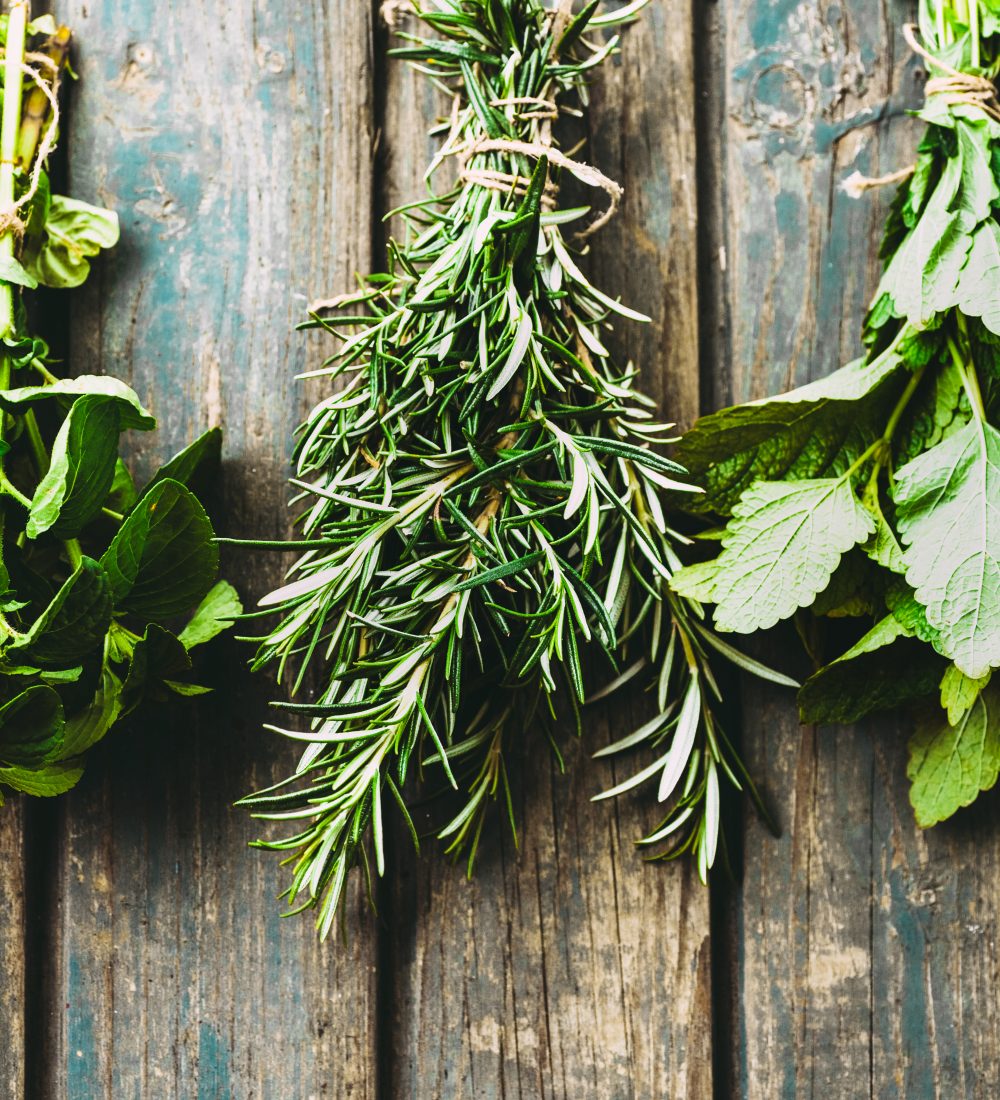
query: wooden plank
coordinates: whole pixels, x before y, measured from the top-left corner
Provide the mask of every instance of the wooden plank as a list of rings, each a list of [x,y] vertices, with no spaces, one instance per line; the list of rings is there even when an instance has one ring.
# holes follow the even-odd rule
[[[226,432],[223,512],[226,532],[276,538],[287,530],[285,471],[295,423],[308,397],[293,375],[320,362],[323,347],[292,331],[308,296],[345,289],[354,269],[369,264],[372,124],[370,14],[357,0],[271,5],[244,0],[215,7],[67,1],[60,13],[77,30],[80,85],[73,95],[70,157],[72,193],[113,206],[121,215],[124,239],[77,301],[73,324],[72,369],[107,371],[128,378],[161,421],[155,437],[129,439],[136,466],[143,473],[209,424],[222,423]],[[40,1096],[371,1097],[374,1090],[374,928],[360,918],[349,945],[318,944],[308,917],[282,922],[274,897],[287,879],[275,856],[246,849],[260,828],[231,802],[288,771],[296,750],[260,729],[268,686],[249,684],[244,646],[215,658],[226,689],[199,706],[143,716],[95,755],[81,788],[67,800],[60,850],[60,911],[53,934],[56,977]],[[282,562],[242,555],[229,557],[229,573],[250,600],[275,584]]]
[[[445,864],[437,847],[418,860],[400,835],[389,913],[391,969],[396,978],[387,1042],[393,1054],[389,1097],[647,1098],[711,1096],[709,897],[684,866],[644,866],[631,844],[657,817],[651,794],[611,805],[592,805],[589,797],[615,781],[613,767],[588,760],[590,750],[610,740],[633,708],[627,703],[592,717],[582,743],[568,745],[566,776],[558,774],[545,745],[528,737],[514,778],[521,847],[515,851],[498,813],[482,846],[474,881],[465,881],[464,868]],[[595,79],[591,148],[583,155],[626,184],[626,201],[617,222],[594,240],[591,265],[600,283],[655,318],[648,328],[621,326],[619,345],[644,365],[646,383],[680,419],[694,415],[697,398],[693,88],[690,4],[652,6],[626,34],[622,57]],[[383,147],[389,174],[388,203],[416,196],[427,150],[423,133],[433,109],[419,78],[399,67],[388,73]]]
[[[819,377],[858,354],[858,327],[878,272],[876,249],[882,205],[877,199],[854,202],[838,191],[838,182],[854,168],[874,175],[904,161],[902,126],[871,124],[873,112],[911,90],[902,84],[902,52],[890,53],[892,14],[874,0],[854,0],[834,12],[817,3],[773,5],[755,0],[738,0],[725,6],[728,162],[724,208],[729,211],[725,289],[731,324],[731,395],[737,401]],[[870,735],[862,730],[800,728],[791,695],[750,683],[744,697],[744,738],[748,767],[772,793],[785,835],[777,842],[748,814],[743,885],[738,894],[736,1080],[743,1097],[840,1095],[847,1080],[857,1096],[882,1096],[888,1082],[872,1080],[872,1015],[881,995],[873,980],[873,762]],[[790,633],[768,651],[773,660],[796,648]]]
[[[977,1097],[993,1091],[1000,1077],[995,980],[997,834],[994,799],[951,824],[925,834],[915,829],[904,777],[907,722],[883,718],[860,729],[800,728],[789,695],[753,683],[746,690],[744,738],[748,765],[772,793],[786,834],[775,842],[752,816],[747,819],[744,878],[738,894],[734,1093],[747,1098],[861,1096],[876,1098]],[[875,176],[911,161],[918,130],[899,113],[919,102],[918,70],[895,30],[906,11],[871,0],[838,4],[730,0],[721,10],[725,59],[726,263],[719,314],[731,317],[731,336],[722,359],[733,365],[728,388],[719,386],[715,401],[755,397],[818,377],[859,353],[859,324],[878,277],[877,244],[889,194],[852,202],[836,186],[853,168]],[[765,656],[780,663],[796,644],[790,634],[772,640]]]
[[[0,1035],[5,1036],[0,1046],[0,1094],[13,1100],[22,1096],[24,1088],[25,1025],[25,872],[23,830],[24,806],[21,797],[14,794],[0,810],[0,976]]]

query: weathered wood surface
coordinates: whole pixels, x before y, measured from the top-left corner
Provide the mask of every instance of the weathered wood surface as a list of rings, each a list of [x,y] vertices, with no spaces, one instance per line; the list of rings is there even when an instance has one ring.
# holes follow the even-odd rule
[[[744,700],[744,735],[749,767],[773,793],[785,836],[776,842],[751,815],[746,821],[744,882],[733,899],[736,963],[733,1089],[744,1098],[970,1098],[994,1094],[1000,1081],[1000,1046],[995,989],[998,830],[995,799],[950,825],[922,834],[914,824],[904,781],[907,723],[882,718],[857,729],[800,727],[787,694],[748,684]],[[818,377],[859,354],[859,323],[878,277],[877,244],[889,194],[852,201],[837,186],[854,168],[875,176],[910,162],[918,130],[900,112],[920,103],[922,71],[895,30],[910,13],[907,3],[856,0],[840,4],[731,0],[718,10],[726,72],[723,139],[726,271],[719,279],[730,327],[719,358],[731,366],[714,396],[716,402],[755,397]]]
[[[23,833],[23,808],[17,799],[11,799],[0,811],[0,1037],[0,1095],[16,1098],[22,1095],[24,1086],[25,940],[25,897]]]
[[[906,727],[883,721],[858,729],[800,729],[787,694],[749,682],[743,690],[743,745],[785,828],[779,841],[745,814],[741,883],[710,898],[684,866],[642,866],[631,842],[656,816],[650,794],[594,807],[588,800],[624,767],[586,759],[633,718],[620,706],[593,714],[583,741],[567,745],[567,775],[523,761],[516,779],[520,848],[499,834],[484,843],[474,882],[430,852],[418,860],[397,833],[377,922],[354,899],[349,942],[317,945],[308,919],[283,922],[273,898],[285,881],[274,856],[246,850],[257,829],[231,802],[284,770],[295,752],[259,731],[266,690],[243,670],[244,652],[231,645],[214,670],[231,688],[193,709],[137,723],[95,754],[81,788],[58,803],[32,807],[27,876],[22,804],[11,801],[0,818],[0,1096],[40,1098],[123,1097],[635,1098],[978,1098],[1000,1087],[997,938],[998,799],[927,835],[914,829],[903,777]],[[312,395],[293,376],[322,357],[322,345],[292,331],[308,296],[343,291],[384,239],[380,214],[416,193],[427,150],[424,129],[438,102],[422,80],[386,59],[387,37],[364,0],[164,6],[65,0],[58,13],[79,31],[69,150],[72,192],[118,208],[124,241],[75,300],[71,368],[120,373],[160,415],[160,433],[130,440],[141,473],[211,422],[228,431],[221,521],[226,532],[285,532],[283,470],[295,421]],[[900,112],[920,100],[918,68],[893,33],[909,9],[901,0],[655,0],[594,87],[588,158],[627,186],[622,214],[592,242],[594,277],[654,318],[651,327],[620,325],[618,347],[636,359],[667,413],[685,423],[703,405],[756,396],[820,375],[856,353],[858,322],[877,275],[875,248],[886,196],[851,202],[836,187],[849,171],[886,172],[909,159],[915,130]],[[24,893],[51,906],[30,931],[30,1036],[24,1044]],[[236,573],[247,596],[271,586],[282,563],[239,558]]]
[[[483,1098],[701,1098],[711,1096],[709,898],[687,867],[664,875],[643,868],[632,844],[656,819],[650,793],[612,807],[589,803],[592,795],[615,782],[612,766],[588,761],[590,751],[625,732],[620,704],[617,715],[593,714],[582,743],[568,743],[565,776],[537,744],[529,745],[518,775],[519,850],[508,835],[485,842],[471,884],[460,867],[444,863],[436,845],[417,863],[406,835],[399,833],[388,919],[392,932],[389,956],[396,980],[385,1020],[390,1029],[390,1097]],[[621,216],[593,244],[595,277],[654,318],[652,326],[621,325],[619,345],[642,365],[646,379],[678,418],[692,419],[697,409],[698,361],[692,20],[688,4],[676,4],[670,14],[661,4],[628,33],[621,56],[595,87],[587,159],[622,179],[627,194]],[[388,69],[382,147],[386,209],[422,194],[421,176],[427,161],[426,122],[443,108],[423,78],[395,64]]]
[[[369,265],[372,121],[370,12],[355,0],[324,4],[101,4],[68,0],[59,13],[77,30],[80,85],[73,95],[70,158],[72,193],[116,207],[122,217],[122,242],[75,305],[72,369],[109,371],[128,379],[161,420],[156,436],[130,440],[137,467],[142,473],[212,423],[226,426],[223,529],[281,537],[287,526],[285,468],[293,430],[307,398],[295,372],[318,364],[322,349],[293,331],[308,295],[346,285],[356,269]],[[284,773],[295,750],[261,732],[265,685],[251,689],[243,652],[233,649],[218,672],[231,687],[202,706],[136,722],[91,762],[90,776],[63,804],[58,856],[60,911],[52,916],[50,1015],[40,1097],[371,1097],[375,1086],[375,929],[361,912],[349,945],[318,944],[308,921],[282,921],[275,898],[286,877],[277,860],[246,848],[258,828],[232,801]],[[262,593],[278,579],[278,560],[239,558],[231,574],[246,596]]]

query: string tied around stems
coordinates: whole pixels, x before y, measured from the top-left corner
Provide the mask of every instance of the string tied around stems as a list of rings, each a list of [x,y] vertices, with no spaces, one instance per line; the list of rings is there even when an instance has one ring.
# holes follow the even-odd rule
[[[962,104],[977,108],[994,120],[1000,121],[996,86],[990,79],[974,74],[962,72],[935,56],[922,45],[917,36],[917,27],[913,24],[904,24],[902,34],[911,51],[924,60],[928,66],[940,71],[944,75],[930,76],[924,87],[925,100],[940,96],[947,105]],[[876,177],[868,177],[856,171],[842,181],[841,188],[850,198],[859,198],[868,190],[903,182],[913,174],[916,166],[912,164],[897,171]]]
[[[18,212],[30,203],[37,193],[44,165],[55,147],[60,114],[58,105],[59,63],[43,53],[29,52],[24,55],[27,63],[20,65],[21,70],[45,95],[51,111],[51,117],[35,156],[27,188],[22,196],[4,209],[0,209],[0,237],[12,233],[18,241],[23,237],[25,225]],[[51,71],[51,84],[42,74],[40,67],[47,68]],[[5,57],[5,51],[0,47],[0,58]]]

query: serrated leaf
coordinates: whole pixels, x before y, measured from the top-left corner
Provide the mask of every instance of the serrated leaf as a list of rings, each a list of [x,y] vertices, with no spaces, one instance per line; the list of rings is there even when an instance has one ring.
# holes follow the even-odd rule
[[[893,255],[883,275],[875,299],[886,295],[891,299],[893,315],[904,318],[917,328],[927,323],[936,313],[953,306],[958,276],[971,247],[970,228],[966,212],[952,210],[952,204],[961,182],[961,166],[958,158],[950,158],[921,216]]]
[[[189,487],[205,467],[215,468],[220,461],[222,440],[222,430],[216,427],[208,430],[166,462],[155,474],[141,495],[148,493],[156,484],[169,479]]]
[[[129,511],[138,499],[138,494],[130,470],[120,457],[116,461],[114,477],[105,505],[112,510],[124,514]]]
[[[38,288],[38,281],[12,256],[1,256],[0,261],[0,280],[12,284],[32,289]]]
[[[953,727],[968,712],[981,692],[989,684],[991,673],[979,679],[973,679],[967,676],[952,663],[947,668],[941,680],[940,687],[941,706],[946,711],[949,723]]]
[[[186,650],[175,635],[155,623],[149,623],[143,637],[135,645],[121,692],[121,712],[123,716],[135,709],[152,690],[165,681],[175,679],[177,675],[189,671],[191,667],[191,660]]]
[[[905,573],[905,565],[901,548],[895,534],[884,515],[877,492],[866,493],[862,502],[874,519],[876,526],[874,534],[863,546],[864,551],[877,564],[893,573],[900,574]]]
[[[901,576],[891,578],[885,592],[885,603],[894,618],[911,634],[943,653],[940,633],[927,621],[926,608],[917,600],[913,590]]]
[[[100,741],[116,722],[121,712],[121,681],[109,667],[103,666],[98,688],[91,702],[81,711],[66,720],[61,756],[65,758],[79,755]]]
[[[34,768],[55,761],[60,754],[64,726],[63,707],[58,694],[54,689],[45,685],[32,685],[0,708],[0,762],[8,766]]]
[[[25,794],[38,797],[52,797],[65,793],[78,783],[83,774],[83,765],[77,760],[56,761],[35,769],[19,767],[0,768],[0,784],[5,784]]]
[[[906,368],[892,348],[867,363],[859,359],[822,379],[776,397],[720,411],[700,418],[679,442],[677,457],[706,492],[687,503],[688,508],[729,514],[739,497],[757,480],[816,478],[841,474],[884,430],[882,405],[894,399],[893,375]],[[867,397],[861,409],[857,403]]]
[[[112,620],[112,597],[110,583],[101,565],[85,555],[79,566],[64,583],[48,605],[24,636],[6,649],[5,660],[34,664],[40,668],[75,666],[102,644]]]
[[[703,603],[713,603],[716,581],[719,569],[719,559],[686,565],[673,573],[670,582],[671,589],[679,595]]]
[[[959,310],[968,316],[979,317],[990,331],[1000,335],[1000,225],[991,218],[975,231],[967,261],[960,273],[955,295],[956,304]]]
[[[238,594],[233,586],[226,581],[222,580],[217,582],[204,598],[192,617],[179,636],[180,643],[188,650],[209,641],[232,626],[234,621],[242,612],[243,608]]]
[[[719,630],[747,633],[771,627],[801,607],[808,606],[828,584],[844,553],[874,532],[875,522],[859,503],[848,478],[759,482],[740,497],[724,539],[715,591],[715,622]]]
[[[55,439],[49,467],[37,487],[32,500],[26,531],[27,537],[33,539],[50,530],[61,538],[73,538],[99,513],[112,486],[119,443],[120,417],[116,400],[101,396],[85,395],[74,402]]]
[[[989,789],[995,784],[1000,770],[1000,705],[995,688],[987,688],[953,727],[942,712],[922,717],[910,742],[907,775],[911,782],[910,798],[918,825],[925,828],[949,817],[961,807],[969,805],[981,791]]]
[[[156,421],[142,406],[137,394],[123,382],[110,376],[81,375],[71,379],[61,379],[48,385],[21,387],[0,392],[0,406],[13,413],[23,412],[25,408],[37,402],[53,398],[72,401],[83,395],[91,395],[113,398],[118,404],[122,429],[153,430],[156,426]]]
[[[1000,434],[991,425],[975,421],[897,471],[894,488],[898,528],[903,545],[907,580],[915,591],[917,600],[926,608],[929,624],[941,633],[941,651],[969,676],[979,678],[1000,661]]]
[[[851,723],[870,713],[891,708],[911,699],[922,697],[934,692],[940,679],[944,661],[924,644],[915,639],[907,629],[892,616],[885,616],[849,650],[813,675],[803,685],[798,696],[801,721],[820,724]]]
[[[112,211],[64,196],[53,195],[44,227],[45,239],[30,265],[31,274],[43,285],[58,288],[70,288],[78,286],[85,281],[90,269],[89,259],[117,243],[119,236],[118,216]]]
[[[123,523],[101,560],[110,580],[115,606],[153,620],[166,619],[184,612],[200,602],[212,586],[218,569],[218,553],[211,524],[202,506],[191,492],[177,482],[168,479],[157,484],[136,506]]]

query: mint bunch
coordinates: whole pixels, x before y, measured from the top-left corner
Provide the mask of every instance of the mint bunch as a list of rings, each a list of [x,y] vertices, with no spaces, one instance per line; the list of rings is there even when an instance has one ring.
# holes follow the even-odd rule
[[[788,393],[704,417],[682,440],[678,457],[707,490],[692,507],[718,519],[719,554],[675,575],[673,590],[713,605],[716,628],[747,634],[804,612],[858,623],[855,644],[810,676],[799,692],[801,718],[811,722],[851,722],[873,711],[920,699],[924,714],[910,745],[911,798],[919,824],[927,826],[948,816],[996,781],[1000,764],[1000,697],[990,675],[1000,663],[1000,120],[992,83],[998,71],[998,5],[981,0],[922,0],[918,38],[911,27],[907,38],[929,64],[928,96],[919,116],[928,124],[912,171],[898,190],[885,229],[882,278],[862,331],[866,355],[824,379]]]
[[[3,114],[0,129],[0,487],[0,785],[32,795],[57,795],[71,788],[82,775],[84,753],[145,700],[201,694],[208,689],[190,681],[191,651],[223,630],[241,610],[234,589],[218,577],[218,552],[208,515],[189,485],[218,461],[222,433],[211,429],[162,467],[145,487],[138,489],[120,455],[124,433],[151,430],[157,425],[128,384],[108,376],[55,377],[46,343],[30,330],[23,294],[38,287],[72,288],[86,280],[91,259],[118,241],[116,214],[51,192],[44,164],[55,134],[58,78],[66,60],[71,34],[48,17],[27,23],[27,4],[20,1],[0,23],[5,52]],[[42,38],[24,66],[27,38]]]

